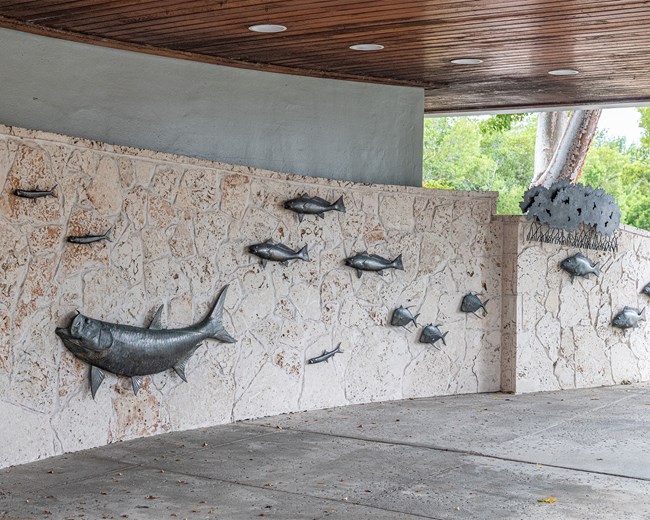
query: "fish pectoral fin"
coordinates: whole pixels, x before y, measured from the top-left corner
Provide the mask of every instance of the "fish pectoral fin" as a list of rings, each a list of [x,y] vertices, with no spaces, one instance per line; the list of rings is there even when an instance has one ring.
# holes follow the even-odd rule
[[[162,317],[163,305],[160,305],[153,317],[150,323],[148,328],[154,330],[158,330],[163,328],[162,325],[161,321]]]
[[[136,396],[143,385],[145,379],[141,376],[133,376],[131,379],[134,393]]]
[[[104,371],[95,366],[91,365],[90,370],[90,374],[91,390],[92,398],[95,399],[96,393],[98,389],[102,383],[105,377]]]
[[[288,266],[288,262],[286,259],[285,261],[281,261],[280,264],[285,267]]]
[[[302,213],[298,213],[298,217],[299,223],[303,223],[302,222],[304,218],[304,214]]]
[[[357,278],[361,278],[362,274],[362,271],[358,269],[356,269]]]
[[[383,270],[379,270],[377,271],[376,271],[378,275],[383,276],[384,276],[384,272]]]
[[[266,268],[267,262],[265,259],[263,259],[261,261],[260,259],[260,264],[264,270],[265,266]]]
[[[185,372],[186,365],[189,360],[193,354],[194,350],[193,351],[184,356],[180,361],[173,366],[173,368],[178,375],[183,381],[187,383],[187,380]]]
[[[325,217],[324,218],[324,213],[320,212],[322,213],[318,213],[317,215],[320,219],[324,219]]]

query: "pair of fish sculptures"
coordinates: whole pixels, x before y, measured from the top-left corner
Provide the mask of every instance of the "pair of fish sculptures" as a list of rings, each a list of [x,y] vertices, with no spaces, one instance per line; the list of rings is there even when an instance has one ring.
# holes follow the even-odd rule
[[[305,215],[317,215],[319,218],[324,219],[324,212],[337,211],[345,213],[346,211],[342,195],[335,203],[330,203],[326,200],[319,197],[310,197],[307,193],[303,193],[300,197],[289,200],[284,202],[284,208],[297,213],[299,222],[303,221]]]
[[[625,334],[626,329],[635,328],[638,326],[640,320],[645,320],[645,307],[641,309],[625,306],[614,318],[612,322],[612,326],[622,329],[624,334]]]
[[[416,327],[418,326],[417,321],[419,314],[413,315],[408,308],[401,306],[394,310],[391,319],[391,325],[401,327],[408,331],[407,325],[413,323]],[[448,332],[442,333],[439,328],[441,325],[437,325],[429,324],[423,329],[419,339],[419,343],[425,343],[430,344],[439,350],[435,343],[441,339],[443,343],[446,346],[445,338]]]
[[[576,253],[576,254],[565,259],[560,262],[560,268],[567,272],[571,275],[572,284],[576,276],[584,277],[588,278],[590,274],[600,275],[599,263],[594,263],[588,258],[580,253]]]
[[[173,368],[180,378],[186,382],[185,368],[188,361],[203,341],[207,339],[214,339],[223,343],[232,343],[236,341],[223,327],[223,312],[228,286],[225,286],[209,314],[201,321],[188,327],[176,329],[163,329],[161,322],[162,306],[158,308],[148,328],[137,327],[106,322],[90,318],[78,312],[67,327],[57,328],[55,332],[61,339],[66,347],[73,355],[91,366],[90,375],[91,391],[93,400],[98,389],[105,377],[104,371],[131,378],[133,390],[136,396],[143,383],[143,376],[157,373]]]
[[[278,262],[284,266],[288,265],[289,260],[302,260],[308,262],[309,260],[307,244],[299,250],[295,251],[283,244],[275,242],[269,239],[262,243],[255,244],[248,246],[249,253],[259,257],[262,267],[265,267],[268,261]]]

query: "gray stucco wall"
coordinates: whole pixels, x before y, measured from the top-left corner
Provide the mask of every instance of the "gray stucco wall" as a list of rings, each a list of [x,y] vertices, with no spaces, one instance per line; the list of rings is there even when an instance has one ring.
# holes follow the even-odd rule
[[[217,66],[103,48],[0,29],[0,123],[60,133],[125,145],[292,173],[365,182],[407,185],[421,184],[423,91],[418,89],[299,77]]]

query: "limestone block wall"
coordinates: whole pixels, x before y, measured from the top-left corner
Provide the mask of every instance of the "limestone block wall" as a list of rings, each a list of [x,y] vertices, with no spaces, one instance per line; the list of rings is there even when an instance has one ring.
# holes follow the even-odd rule
[[[493,217],[496,194],[438,191],[307,178],[108,145],[73,138],[0,126],[0,440],[0,467],[131,438],[294,411],[392,399],[499,390],[500,378],[502,223]],[[73,357],[54,334],[55,327],[66,325],[76,309],[91,317],[132,325],[145,325],[160,304],[164,304],[164,323],[169,327],[185,326],[202,318],[224,284],[230,286],[225,307],[226,329],[239,340],[230,345],[207,341],[189,361],[186,384],[172,371],[148,377],[137,398],[129,380],[108,374],[94,401],[89,393],[88,366]],[[417,342],[420,329],[407,331],[386,326],[392,310],[402,304],[421,314],[420,324],[441,323],[448,345],[439,351]],[[311,261],[261,267],[245,246],[269,238],[297,249],[307,243]],[[322,219],[308,217],[299,225],[296,215],[282,208],[282,201],[305,192],[333,200],[343,195],[348,213],[330,212]],[[406,271],[392,271],[383,276],[367,273],[359,279],[342,259],[364,249],[391,258],[402,253]],[[462,296],[472,290],[490,299],[484,319],[458,312]],[[65,237],[109,230],[113,241],[84,246],[66,243]],[[12,196],[14,188],[55,187],[56,197],[32,201]],[[306,360],[342,342],[343,352],[327,363],[306,366]]]
[[[602,274],[597,278],[590,274],[589,279],[578,277],[571,283],[570,276],[558,267],[561,261],[580,250],[525,240],[529,224],[524,217],[502,217],[504,238],[503,289],[502,388],[507,391],[526,392],[603,386],[650,379],[650,325],[644,320],[637,329],[624,333],[610,325],[614,315],[627,306],[642,308],[650,304],[650,298],[639,291],[650,281],[650,233],[624,225],[616,254],[587,250],[580,251],[602,266]]]

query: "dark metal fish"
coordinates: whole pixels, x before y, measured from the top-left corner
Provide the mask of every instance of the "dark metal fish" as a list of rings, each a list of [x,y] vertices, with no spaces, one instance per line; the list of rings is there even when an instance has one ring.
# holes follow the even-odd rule
[[[91,234],[80,236],[68,236],[67,239],[68,242],[78,244],[88,244],[99,241],[106,240],[112,242],[108,235],[112,228],[110,228],[102,235],[97,235]]]
[[[430,324],[425,326],[418,341],[421,343],[425,343],[430,344],[436,348],[436,349],[441,350],[434,344],[438,341],[441,340],[446,347],[445,337],[448,333],[448,331],[443,334],[439,329],[440,325],[434,325]]]
[[[142,376],[161,372],[173,368],[183,381],[187,381],[185,374],[186,363],[204,340],[211,338],[226,343],[232,343],[236,341],[223,327],[222,316],[228,286],[224,286],[211,312],[200,322],[184,328],[176,329],[162,329],[160,320],[162,305],[158,310],[148,328],[137,327],[106,322],[90,318],[78,313],[66,328],[57,328],[55,332],[62,340],[66,348],[79,359],[91,365],[91,390],[93,399],[104,377],[104,370],[122,376],[131,377],[134,393],[137,394],[143,382]]]
[[[284,208],[292,211],[298,214],[299,223],[303,221],[304,216],[314,214],[324,219],[324,213],[330,211],[339,211],[345,213],[346,211],[342,195],[335,203],[330,203],[326,200],[319,197],[310,197],[305,193],[297,198],[289,200],[284,202]]]
[[[344,351],[340,349],[341,343],[336,347],[336,348],[329,352],[325,350],[320,356],[315,357],[308,360],[308,364],[312,364],[319,363],[324,361],[326,362],[337,353],[343,353]]]
[[[600,275],[599,263],[593,263],[591,260],[580,253],[576,253],[576,254],[565,259],[560,263],[560,267],[571,275],[572,284],[576,276],[588,277],[588,275],[593,273],[597,276]]]
[[[468,313],[471,313],[480,318],[476,313],[478,309],[482,308],[484,312],[484,316],[487,315],[487,310],[484,305],[488,303],[489,299],[482,303],[478,296],[472,293],[468,293],[470,294],[465,295],[462,301],[461,306],[461,311]]]
[[[623,329],[634,328],[638,327],[638,322],[645,319],[644,315],[645,307],[640,310],[636,308],[625,306],[614,318],[612,322],[612,326]]]
[[[270,240],[265,241],[265,242],[248,246],[249,252],[261,258],[261,263],[264,268],[267,261],[272,261],[279,262],[283,265],[287,265],[289,260],[298,259],[305,261],[309,261],[307,246],[307,244],[298,251],[294,251],[285,245],[279,243],[275,243]]]
[[[645,285],[641,291],[641,293],[645,294],[649,296],[650,296],[650,283],[649,283]]]
[[[394,310],[391,319],[391,325],[394,326],[402,327],[408,330],[406,326],[412,322],[417,328],[417,318],[420,314],[413,315],[409,309],[401,306]]]
[[[35,199],[50,196],[54,196],[54,189],[58,186],[55,184],[51,189],[47,190],[30,190],[14,189],[14,195],[19,197],[31,199]]]
[[[362,271],[372,271],[383,276],[383,270],[390,268],[400,270],[404,270],[401,253],[398,257],[391,261],[378,255],[370,254],[366,251],[345,259],[345,264],[356,269],[357,276],[359,279],[362,275]]]

